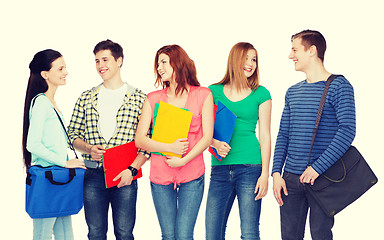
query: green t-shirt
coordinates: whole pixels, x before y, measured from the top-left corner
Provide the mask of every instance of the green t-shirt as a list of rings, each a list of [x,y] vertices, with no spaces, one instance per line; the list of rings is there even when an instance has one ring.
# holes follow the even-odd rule
[[[251,92],[246,98],[236,102],[229,100],[225,95],[223,91],[224,85],[212,85],[208,87],[213,93],[214,102],[216,105],[218,101],[222,102],[225,106],[235,114],[237,118],[233,134],[230,143],[231,149],[227,156],[220,161],[213,156],[212,155],[211,162],[212,166],[217,165],[249,164],[261,164],[261,155],[259,142],[256,136],[256,127],[259,117],[259,106],[266,101],[271,99],[271,96],[268,90],[264,86],[259,86],[256,90]]]

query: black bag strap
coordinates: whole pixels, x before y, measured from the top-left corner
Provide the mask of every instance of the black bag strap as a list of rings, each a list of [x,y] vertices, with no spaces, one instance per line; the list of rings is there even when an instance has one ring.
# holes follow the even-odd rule
[[[55,108],[53,107],[54,110],[63,128],[65,133],[66,133],[67,138],[69,139],[69,137],[64,124],[60,116]],[[69,140],[69,143],[74,153],[76,158],[78,159],[78,156],[71,142]],[[40,94],[39,94],[35,96],[32,100],[32,102],[31,106],[33,107],[34,104],[37,97],[43,94],[44,93]],[[31,166],[27,166],[27,168],[29,167]]]
[[[55,108],[53,108],[63,128],[65,133],[66,133],[67,138],[69,139],[69,137],[63,122],[60,116]],[[71,146],[74,153],[76,157],[77,158],[78,158],[77,154],[71,142],[69,141],[70,146]]]
[[[74,168],[70,168],[69,171],[69,178],[67,182],[58,182],[53,179],[53,176],[52,171],[48,170],[50,171],[45,171],[45,177],[49,180],[51,184],[56,185],[64,185],[69,183],[73,180],[76,175],[76,172]]]
[[[313,130],[311,146],[310,147],[307,165],[308,167],[310,163],[310,159],[313,146],[315,138],[316,138],[318,128],[323,110],[325,103],[326,98],[331,82],[337,77],[343,75],[335,75],[333,74],[329,76],[326,82],[325,88],[324,88],[320,102],[317,115],[315,126]]]

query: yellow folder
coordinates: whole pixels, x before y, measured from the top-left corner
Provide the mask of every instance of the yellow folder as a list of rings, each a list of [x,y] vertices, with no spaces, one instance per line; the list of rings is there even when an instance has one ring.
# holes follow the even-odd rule
[[[186,110],[177,107],[162,101],[160,101],[159,106],[156,117],[156,123],[153,130],[152,135],[152,139],[159,142],[166,143],[172,143],[176,140],[182,138],[187,138],[192,117],[192,113]],[[181,158],[181,156],[170,152],[161,152],[163,155],[176,156]]]

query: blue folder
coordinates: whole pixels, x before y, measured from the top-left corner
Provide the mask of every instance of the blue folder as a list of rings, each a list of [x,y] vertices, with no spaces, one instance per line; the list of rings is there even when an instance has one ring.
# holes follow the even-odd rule
[[[224,104],[219,101],[218,100],[217,107],[215,117],[214,129],[213,138],[220,141],[223,141],[229,144],[230,141],[232,137],[236,121],[237,118],[235,114],[228,109]],[[210,147],[208,152],[212,153],[220,162],[222,158],[217,152],[215,148]]]

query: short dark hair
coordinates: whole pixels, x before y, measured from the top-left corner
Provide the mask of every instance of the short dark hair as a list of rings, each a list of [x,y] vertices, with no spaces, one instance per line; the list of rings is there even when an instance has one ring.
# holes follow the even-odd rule
[[[93,52],[95,55],[100,51],[105,50],[110,50],[112,55],[116,61],[120,56],[123,60],[124,57],[123,52],[123,48],[118,44],[108,39],[103,41],[102,41],[97,44],[94,49]]]
[[[292,34],[291,41],[292,41],[297,38],[301,38],[302,40],[301,44],[305,47],[305,51],[306,50],[312,46],[316,46],[318,58],[319,57],[323,62],[326,49],[326,41],[324,37],[319,31],[311,30],[304,30],[300,32],[293,35]]]

